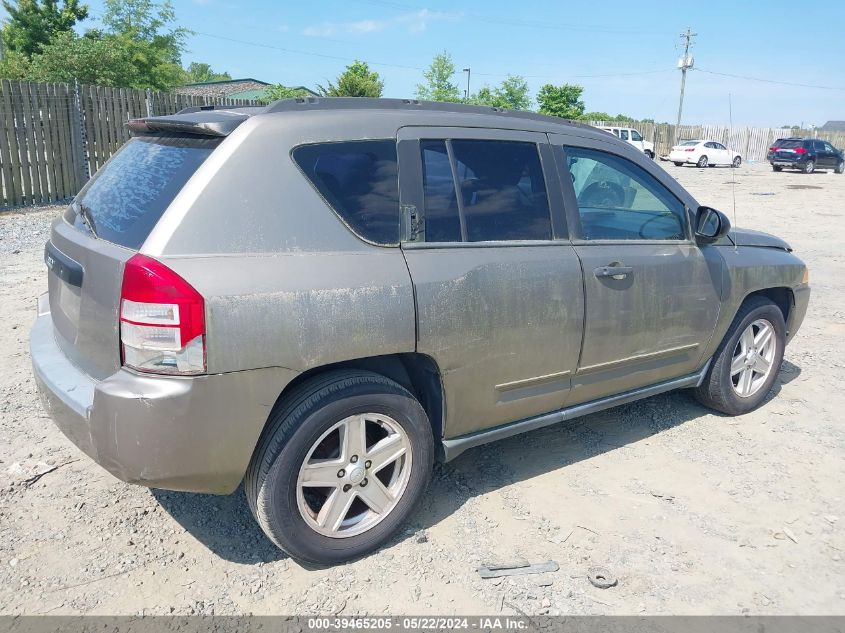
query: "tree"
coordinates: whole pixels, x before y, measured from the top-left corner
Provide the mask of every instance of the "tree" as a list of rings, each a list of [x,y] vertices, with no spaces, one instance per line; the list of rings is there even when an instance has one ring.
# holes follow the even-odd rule
[[[268,86],[263,96],[258,99],[263,103],[269,103],[276,100],[312,96],[308,91],[302,88],[292,88],[279,84]]]
[[[36,53],[57,34],[71,31],[74,25],[88,16],[88,6],[79,4],[78,0],[63,0],[60,8],[56,0],[3,0],[2,4],[8,14],[8,20],[2,29],[2,39],[6,49],[28,57]]]
[[[560,86],[555,86],[551,84],[546,84],[541,87],[537,95],[537,99],[539,106],[539,113],[569,119],[577,119],[584,113],[585,105],[581,98],[583,91],[583,86],[564,84]]]
[[[604,112],[585,112],[577,118],[582,120],[589,121],[614,122],[630,122],[635,120],[628,116],[621,114],[614,116]]]
[[[186,29],[174,26],[175,14],[170,0],[155,5],[151,0],[105,0],[105,10],[102,21],[106,28],[106,37],[113,38],[114,45],[124,47],[130,54],[138,73],[139,80],[143,87],[165,90],[184,83],[185,73],[181,66],[181,54],[185,47],[185,39],[190,32]]]
[[[336,97],[380,97],[383,91],[384,83],[377,72],[370,70],[366,62],[356,60],[348,66],[338,77],[336,83],[328,82],[326,86],[318,85],[318,93],[323,96]]]
[[[499,86],[492,89],[488,86],[482,87],[477,94],[470,97],[469,102],[479,105],[484,105],[515,110],[526,110],[530,108],[531,102],[528,95],[529,89],[528,85],[523,77],[509,75]]]
[[[103,37],[95,32],[80,37],[71,32],[62,32],[55,36],[50,43],[42,47],[41,51],[32,57],[27,74],[27,78],[34,81],[57,82],[72,82],[76,79],[82,83],[110,86],[141,88],[146,87],[145,82],[134,65],[131,50],[116,45],[112,37]]]
[[[421,99],[425,100],[447,102],[458,102],[462,100],[458,86],[450,81],[455,73],[455,67],[450,54],[444,51],[435,56],[428,70],[423,73],[426,83],[417,85],[416,96]]]
[[[232,80],[232,76],[227,72],[218,73],[214,71],[209,64],[205,63],[192,62],[186,70],[186,79],[185,83],[200,83],[214,81]]]

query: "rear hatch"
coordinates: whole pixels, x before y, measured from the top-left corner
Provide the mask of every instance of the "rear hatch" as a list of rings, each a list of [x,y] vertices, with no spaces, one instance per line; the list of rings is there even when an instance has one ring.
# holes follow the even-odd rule
[[[119,323],[120,298],[124,263],[137,252],[179,191],[222,140],[220,136],[211,137],[165,132],[136,137],[127,142],[85,186],[61,218],[54,222],[50,239],[45,248],[45,260],[49,268],[48,283],[51,313],[59,345],[71,360],[86,373],[99,380],[112,374],[121,366]]]
[[[803,151],[803,141],[799,140],[785,140],[779,143],[773,157],[775,160],[779,160],[791,162],[799,159],[802,153],[806,153]]]

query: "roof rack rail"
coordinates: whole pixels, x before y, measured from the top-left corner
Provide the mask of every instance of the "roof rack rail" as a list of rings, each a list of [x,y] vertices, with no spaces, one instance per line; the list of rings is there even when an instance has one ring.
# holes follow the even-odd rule
[[[592,129],[590,125],[561,118],[532,112],[511,110],[497,107],[448,102],[436,102],[413,99],[349,97],[312,97],[308,96],[275,101],[269,104],[263,113],[290,112],[306,109],[327,110],[411,110],[435,112],[450,112],[468,114],[491,114],[513,118],[577,126]]]

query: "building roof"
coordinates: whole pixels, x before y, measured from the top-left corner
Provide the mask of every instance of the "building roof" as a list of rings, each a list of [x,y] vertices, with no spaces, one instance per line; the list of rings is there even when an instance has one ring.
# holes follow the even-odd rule
[[[818,130],[828,132],[845,132],[845,121],[828,121]]]
[[[189,84],[176,88],[175,92],[197,96],[210,97],[251,98],[253,97],[233,97],[233,94],[241,93],[249,91],[259,91],[263,92],[270,83],[252,78],[242,78],[236,79],[204,82]]]

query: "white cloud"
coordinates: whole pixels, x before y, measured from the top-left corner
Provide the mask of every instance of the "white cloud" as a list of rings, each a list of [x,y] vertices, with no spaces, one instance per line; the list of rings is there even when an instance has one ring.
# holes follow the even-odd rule
[[[302,30],[303,35],[314,37],[329,37],[341,33],[356,35],[369,34],[384,31],[390,28],[401,28],[410,33],[417,33],[425,30],[430,22],[441,20],[452,20],[458,18],[456,14],[421,9],[416,11],[385,19],[367,19],[349,22],[337,23],[323,23],[309,26]]]

